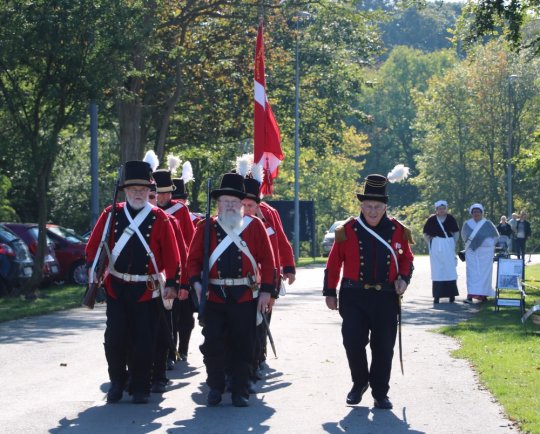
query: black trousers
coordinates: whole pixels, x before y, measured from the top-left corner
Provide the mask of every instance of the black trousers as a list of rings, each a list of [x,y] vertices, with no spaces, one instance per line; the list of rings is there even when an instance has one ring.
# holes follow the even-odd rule
[[[207,383],[210,388],[223,392],[225,388],[225,376],[226,354],[230,362],[230,373],[232,377],[232,393],[248,397],[247,387],[249,378],[250,363],[252,362],[254,351],[256,320],[256,312],[257,300],[237,304],[234,300],[227,299],[226,303],[207,302],[204,319],[205,324],[203,329],[204,343],[200,346],[207,372]]]
[[[369,384],[374,398],[381,399],[388,394],[394,348],[397,332],[398,299],[396,293],[371,289],[342,289],[339,294],[339,312],[343,320],[342,325],[342,335],[353,383],[363,386]],[[371,353],[371,364],[368,368],[366,347],[369,342]]]
[[[515,238],[514,241],[516,246],[516,250],[517,258],[520,259],[520,258],[525,259],[525,255],[526,239],[524,238]]]
[[[192,299],[188,298],[187,300],[175,300],[173,308],[175,320],[175,345],[177,345],[178,351],[181,354],[188,354],[190,338],[195,325],[194,315],[195,309]]]
[[[167,361],[168,357],[175,357],[174,354],[170,354],[170,343],[173,338],[173,310],[168,310],[164,308],[161,296],[155,300],[157,328],[156,326],[156,342],[153,360],[152,376],[151,377],[152,383],[157,382],[167,382],[168,380],[166,375]]]
[[[108,363],[108,371],[111,382],[117,382],[123,384],[127,378],[127,367],[131,376],[130,392],[137,392],[148,393],[150,388],[150,379],[155,342],[155,337],[157,322],[155,304],[155,300],[143,302],[137,301],[146,289],[146,285],[128,285],[115,283],[114,288],[117,298],[107,296],[105,341],[104,345],[106,358]]]

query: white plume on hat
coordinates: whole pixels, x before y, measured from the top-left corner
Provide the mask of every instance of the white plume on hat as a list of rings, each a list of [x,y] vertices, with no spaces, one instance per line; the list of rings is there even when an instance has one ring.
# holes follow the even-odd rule
[[[241,156],[236,158],[236,172],[242,176],[244,178],[247,176],[250,171],[252,167],[253,161],[253,155],[251,154],[244,154]]]
[[[400,182],[408,177],[410,169],[402,164],[398,164],[388,173],[387,177],[389,182],[391,183]]]
[[[152,150],[148,150],[150,151],[147,151],[143,159],[143,161],[149,164],[153,172],[156,171],[156,170],[159,165],[159,159],[155,152]]]
[[[167,157],[167,162],[168,168],[171,173],[171,174],[175,174],[177,170],[181,163],[181,159],[177,157],[170,153]]]
[[[263,183],[264,177],[264,169],[262,165],[258,164],[254,164],[251,168],[251,173],[254,179],[260,183],[261,184]]]
[[[191,163],[187,161],[183,164],[182,169],[182,174],[181,178],[183,181],[185,185],[189,182],[194,181],[193,171]]]

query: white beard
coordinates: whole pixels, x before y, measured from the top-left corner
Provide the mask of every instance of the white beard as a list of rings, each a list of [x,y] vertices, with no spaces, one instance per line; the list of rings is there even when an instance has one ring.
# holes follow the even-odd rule
[[[138,203],[131,200],[130,198],[126,197],[126,199],[129,205],[135,210],[139,210],[145,207],[145,203],[144,201],[141,201],[141,203]]]
[[[219,214],[218,219],[222,225],[226,227],[231,230],[237,229],[241,226],[242,222],[243,216],[241,212],[231,211],[227,211],[223,214]]]

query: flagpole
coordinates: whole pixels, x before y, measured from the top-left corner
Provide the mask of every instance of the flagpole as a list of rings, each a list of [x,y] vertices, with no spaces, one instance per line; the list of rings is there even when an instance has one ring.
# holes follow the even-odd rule
[[[299,135],[299,81],[300,77],[299,66],[299,52],[298,45],[299,25],[301,17],[310,17],[309,13],[305,11],[299,11],[297,15],[296,26],[295,51],[296,70],[295,93],[295,132],[294,141],[295,145],[294,180],[294,220],[293,229],[294,235],[293,240],[295,261],[298,262],[300,251],[300,212],[299,189],[299,160],[300,156]]]
[[[294,173],[294,223],[293,227],[294,237],[294,241],[293,239],[295,261],[297,262],[299,258],[299,248],[300,238],[299,234],[300,222],[299,191],[299,156],[300,152],[299,147],[299,62],[298,39],[300,15],[298,15],[296,22],[295,54],[296,69],[295,92],[295,133],[294,138],[295,150]]]

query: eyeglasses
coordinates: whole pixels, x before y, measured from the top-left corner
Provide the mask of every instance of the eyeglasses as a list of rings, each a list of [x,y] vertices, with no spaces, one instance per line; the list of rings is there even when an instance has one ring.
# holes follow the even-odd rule
[[[218,202],[229,207],[234,207],[241,206],[242,204],[241,200],[229,200],[219,199]]]
[[[364,211],[374,211],[379,212],[384,210],[386,206],[384,204],[372,205],[362,204],[361,207]]]

